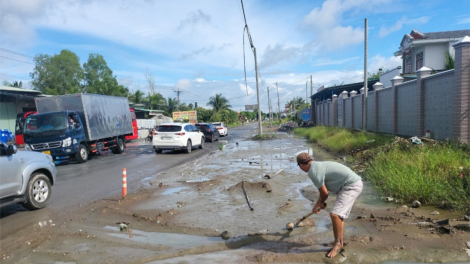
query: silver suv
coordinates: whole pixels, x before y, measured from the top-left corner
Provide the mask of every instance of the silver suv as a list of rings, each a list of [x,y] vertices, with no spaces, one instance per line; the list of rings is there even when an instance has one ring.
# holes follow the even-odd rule
[[[25,208],[34,210],[42,208],[46,206],[51,198],[52,190],[52,186],[56,180],[56,169],[51,156],[40,153],[28,151],[17,151],[16,145],[8,145],[0,141],[0,166],[1,170],[0,177],[0,205],[4,206],[15,203],[21,203]]]
[[[197,146],[201,149],[204,149],[204,144],[205,138],[204,134],[191,123],[167,123],[159,126],[153,136],[153,147],[156,153],[162,153],[163,150],[183,150],[187,153],[191,152],[192,148]]]

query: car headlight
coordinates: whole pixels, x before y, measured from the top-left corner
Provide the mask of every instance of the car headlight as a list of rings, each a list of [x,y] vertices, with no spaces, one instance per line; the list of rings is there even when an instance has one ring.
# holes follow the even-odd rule
[[[62,142],[62,146],[64,147],[68,147],[72,145],[72,140],[69,136],[69,138],[63,140]]]
[[[32,150],[30,146],[28,145],[30,144],[25,144],[25,150],[30,151]]]

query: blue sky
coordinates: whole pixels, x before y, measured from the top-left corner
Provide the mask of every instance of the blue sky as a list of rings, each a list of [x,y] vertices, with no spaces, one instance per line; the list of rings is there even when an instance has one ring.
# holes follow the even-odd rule
[[[176,98],[175,88],[182,89],[180,101],[205,106],[210,96],[220,93],[228,99],[234,111],[244,110],[244,105],[257,103],[253,53],[246,36],[243,44],[244,21],[240,0],[59,0],[0,0],[0,82],[22,81],[27,88],[31,88],[29,74],[34,68],[32,57],[39,54],[57,54],[64,49],[71,50],[79,56],[81,64],[86,62],[89,54],[97,53],[103,56],[121,84],[132,90],[149,91],[144,75],[147,70],[154,76],[157,89],[164,97]],[[397,50],[404,35],[414,29],[425,33],[430,32],[470,29],[470,0],[301,0],[282,1],[278,0],[244,0],[244,8],[247,22],[256,51],[261,79],[259,86],[262,110],[267,111],[267,87],[277,112],[276,83],[278,83],[281,106],[289,100],[297,96],[306,97],[305,85],[312,75],[314,93],[320,85],[331,86],[337,84],[363,81],[364,55],[364,19],[368,18],[368,72],[377,72],[378,68],[391,69],[400,65],[400,58],[392,55]],[[246,65],[247,87],[244,80]],[[306,93],[311,94],[309,82]],[[243,52],[245,47],[245,63]]]

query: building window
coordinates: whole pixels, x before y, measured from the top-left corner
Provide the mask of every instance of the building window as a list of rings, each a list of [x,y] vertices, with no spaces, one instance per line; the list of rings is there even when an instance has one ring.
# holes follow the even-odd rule
[[[411,73],[412,71],[412,59],[410,55],[407,55],[405,58],[405,73]]]
[[[416,70],[418,70],[423,67],[423,52],[419,52],[421,53],[417,53],[416,56]]]

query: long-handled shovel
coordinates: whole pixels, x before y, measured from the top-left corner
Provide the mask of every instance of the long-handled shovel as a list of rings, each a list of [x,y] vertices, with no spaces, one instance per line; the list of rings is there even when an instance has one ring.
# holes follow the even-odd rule
[[[289,223],[286,225],[286,229],[288,230],[292,230],[295,228],[293,227],[298,227],[299,224],[307,218],[313,214],[315,213],[317,213],[312,211],[308,214],[304,216],[300,219],[294,224],[293,223]],[[324,204],[325,209],[327,205],[326,203],[325,203]]]

